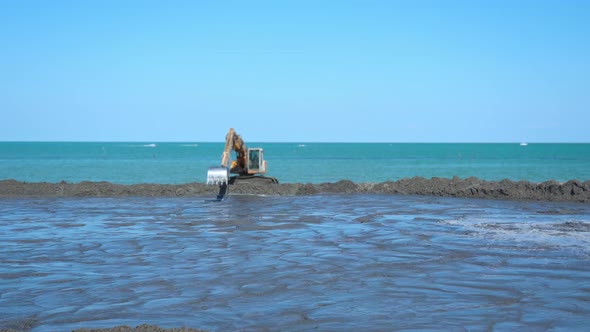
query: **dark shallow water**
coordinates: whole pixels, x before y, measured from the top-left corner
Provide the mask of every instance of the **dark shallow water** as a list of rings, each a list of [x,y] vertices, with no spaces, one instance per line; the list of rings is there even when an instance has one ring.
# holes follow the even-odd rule
[[[0,328],[32,325],[32,331],[70,330],[81,327],[109,327],[122,324],[135,325],[150,323],[168,327],[189,326],[212,330],[410,330],[414,329],[473,330],[583,330],[590,325],[590,206],[579,204],[498,201],[383,195],[323,195],[300,197],[231,196],[221,203],[194,198],[122,198],[0,199]]]

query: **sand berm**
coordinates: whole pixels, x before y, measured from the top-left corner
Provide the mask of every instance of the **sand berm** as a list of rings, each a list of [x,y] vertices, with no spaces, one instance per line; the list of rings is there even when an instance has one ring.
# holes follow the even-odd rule
[[[540,183],[507,180],[489,181],[472,177],[464,179],[458,178],[430,178],[415,177],[407,179],[377,183],[355,183],[349,180],[319,184],[303,183],[286,183],[278,184],[256,183],[237,183],[229,186],[229,194],[242,194],[288,196],[327,194],[382,194],[415,195],[493,199],[503,199],[572,202],[590,203],[590,181],[571,180],[566,182],[549,181]],[[1,180],[0,185],[0,197],[115,197],[136,196],[159,197],[196,196],[216,196],[219,192],[218,186],[201,183],[171,184],[142,184],[124,185],[107,182],[88,182],[70,183],[66,182],[52,183],[42,182],[32,183],[13,180]]]

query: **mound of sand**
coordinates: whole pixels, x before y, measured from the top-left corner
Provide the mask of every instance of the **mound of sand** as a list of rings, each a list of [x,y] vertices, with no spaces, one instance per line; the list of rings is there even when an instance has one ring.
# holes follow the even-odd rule
[[[305,183],[269,184],[263,183],[239,183],[229,186],[229,194],[247,194],[291,196],[300,195],[312,195],[324,193],[348,193],[419,195],[497,199],[507,199],[553,201],[590,202],[590,181],[571,180],[564,183],[553,181],[538,183],[506,180],[498,181],[487,181],[472,177],[465,179],[457,178],[430,178],[414,177],[414,178],[376,183],[356,183],[346,180],[330,183],[313,184]],[[216,196],[219,192],[219,187],[202,183],[170,184],[145,184],[123,185],[106,182],[91,182],[69,183],[65,182],[53,183],[29,183],[3,179],[0,183],[0,197],[109,197],[132,196],[166,197],[185,196]]]
[[[71,331],[73,332],[207,332],[206,330],[202,330],[198,329],[183,327],[184,328],[164,328],[154,325],[143,324],[135,327],[135,328],[125,325],[118,326],[109,328],[82,328]],[[33,326],[20,326],[15,329],[10,328],[6,329],[0,328],[0,332],[14,332],[29,331]]]
[[[158,326],[152,325],[143,324],[134,328],[127,326],[119,326],[111,328],[92,329],[88,329],[84,328],[75,330],[72,332],[205,332],[204,330],[200,330],[191,328],[162,328]]]

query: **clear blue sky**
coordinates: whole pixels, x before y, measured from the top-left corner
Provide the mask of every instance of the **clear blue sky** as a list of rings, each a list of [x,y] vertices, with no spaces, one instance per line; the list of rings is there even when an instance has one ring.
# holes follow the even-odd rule
[[[222,141],[229,127],[234,127],[247,141],[270,142],[590,142],[590,1],[517,0],[415,1],[373,0],[295,1],[108,1],[54,1],[0,0],[0,141]]]

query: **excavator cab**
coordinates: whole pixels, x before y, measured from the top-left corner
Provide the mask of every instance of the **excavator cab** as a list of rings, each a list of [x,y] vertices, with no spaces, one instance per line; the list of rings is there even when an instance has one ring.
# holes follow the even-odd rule
[[[262,148],[249,148],[247,156],[248,174],[266,173],[266,162],[263,156],[264,152]]]

